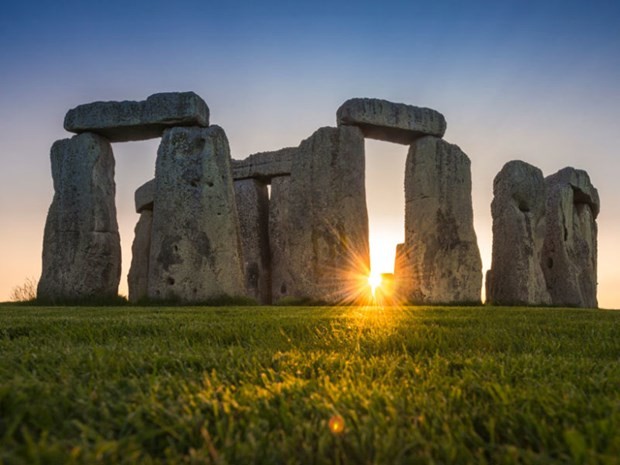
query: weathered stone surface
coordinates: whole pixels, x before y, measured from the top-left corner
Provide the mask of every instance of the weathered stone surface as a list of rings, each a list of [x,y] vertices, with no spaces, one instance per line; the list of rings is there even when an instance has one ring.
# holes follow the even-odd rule
[[[546,194],[544,177],[541,170],[523,161],[509,161],[494,179],[493,188],[494,196],[491,207],[493,222],[492,266],[486,281],[487,302],[496,305],[548,305],[552,302],[547,288],[541,264],[542,251],[545,233],[545,208]]]
[[[153,214],[151,210],[143,210],[137,223],[135,229],[135,234],[132,246],[132,257],[131,266],[128,275],[128,301],[135,303],[147,298],[148,292],[149,259],[151,240]]]
[[[368,289],[367,279],[369,266],[368,231],[364,174],[365,168],[363,135],[357,127],[344,126],[339,128],[321,128],[301,143],[293,161],[289,186],[288,217],[285,245],[288,270],[276,270],[283,262],[274,259],[273,288],[275,301],[284,297],[306,298],[334,303],[355,300]],[[275,246],[274,254],[280,253],[280,246]],[[286,276],[291,277],[287,282],[279,279]],[[272,201],[275,194],[272,187]]]
[[[97,102],[81,105],[69,111],[65,117],[64,128],[69,132],[80,133],[88,131],[103,135],[113,142],[141,140],[160,137],[165,129],[178,126],[198,126],[207,127],[209,123],[209,110],[203,99],[193,92],[174,92],[153,94],[144,101],[120,101]]]
[[[173,128],[165,131],[158,152],[156,166],[152,240],[149,267],[148,294],[150,299],[177,299],[188,302],[198,302],[226,296],[239,296],[245,294],[243,275],[238,217],[230,165],[229,144],[224,132],[218,125],[207,128]]]
[[[600,209],[600,203],[598,193],[591,183],[588,175],[585,171],[572,168],[566,168],[546,178],[545,182],[547,189],[546,212],[546,231],[542,255],[542,266],[553,305],[597,308],[597,229],[596,218]]]
[[[54,197],[48,213],[44,234],[42,275],[38,287],[38,299],[53,301],[117,296],[121,270],[121,253],[115,205],[114,159],[110,143],[102,137],[91,133],[85,133],[75,137],[54,142],[51,151],[51,160],[54,190]]]
[[[145,210],[153,211],[153,203],[154,195],[155,181],[156,180],[152,179],[141,186],[136,190],[134,195],[136,212],[140,213]]]
[[[470,160],[458,147],[435,137],[427,136],[416,141],[410,148],[406,163],[405,186],[405,244],[400,251],[403,262],[396,278],[399,293],[408,301],[418,303],[471,303],[480,301],[482,277],[480,256],[473,224]]]
[[[234,181],[236,201],[239,218],[242,252],[243,257],[246,291],[249,297],[253,298],[262,304],[271,304],[270,256],[268,224],[269,208],[269,197],[267,185],[253,179]]]
[[[269,237],[271,257],[271,266],[272,300],[276,301],[289,295],[289,288],[293,282],[293,278],[291,274],[290,253],[290,248],[289,241],[290,235],[294,233],[290,227],[290,196],[291,176],[281,176],[273,179],[271,185],[271,191],[269,207]]]
[[[391,142],[409,145],[421,137],[428,135],[442,137],[446,130],[446,122],[444,116],[435,110],[377,99],[363,98],[354,98],[343,103],[337,111],[337,119],[338,125],[353,125],[361,128],[365,137]]]
[[[291,174],[292,161],[297,148],[285,148],[280,150],[271,152],[264,152],[253,154],[242,160],[232,160],[232,172],[234,180],[238,180],[250,178],[257,179],[268,184],[273,177],[282,176],[286,176]]]

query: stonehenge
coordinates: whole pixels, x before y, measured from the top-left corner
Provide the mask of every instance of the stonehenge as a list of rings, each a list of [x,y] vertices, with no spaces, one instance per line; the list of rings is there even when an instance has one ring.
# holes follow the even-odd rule
[[[471,160],[458,146],[445,141],[446,119],[435,110],[377,99],[356,98],[345,101],[336,112],[336,127],[322,127],[294,147],[252,154],[242,159],[232,159],[226,134],[220,126],[210,124],[210,111],[203,99],[192,92],[154,94],[143,101],[93,102],[69,110],[64,121],[65,129],[78,135],[53,143],[51,154],[54,195],[46,221],[43,248],[43,270],[37,293],[40,299],[53,302],[117,296],[122,264],[115,203],[114,160],[111,143],[161,138],[153,179],[136,188],[134,202],[137,215],[128,282],[129,302],[153,301],[191,303],[206,303],[227,298],[249,298],[260,304],[311,302],[331,304],[367,304],[373,302],[368,277],[371,269],[365,183],[365,137],[409,146],[405,170],[405,241],[397,246],[394,273],[383,274],[387,282],[374,301],[379,304],[475,304],[481,302],[482,264],[473,224]],[[502,305],[559,305],[596,307],[596,220],[600,207],[599,195],[584,171],[567,168],[544,179],[540,169],[515,160],[505,165],[494,181],[493,218],[493,262],[486,279],[487,302]]]

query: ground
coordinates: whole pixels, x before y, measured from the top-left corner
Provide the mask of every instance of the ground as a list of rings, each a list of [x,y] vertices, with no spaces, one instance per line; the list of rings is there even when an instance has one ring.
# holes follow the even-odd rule
[[[383,464],[464,463],[479,464],[620,463],[620,312],[599,310],[478,307],[463,308],[261,307],[149,308],[57,308],[2,305],[0,309],[0,464],[73,463],[226,463]]]

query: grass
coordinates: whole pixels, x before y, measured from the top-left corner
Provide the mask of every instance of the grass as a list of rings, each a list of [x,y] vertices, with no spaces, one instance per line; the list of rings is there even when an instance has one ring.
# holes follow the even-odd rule
[[[174,463],[200,464],[291,463],[316,464],[522,464],[620,464],[620,312],[591,310],[477,307],[466,308],[252,307],[193,308],[50,308],[1,305],[0,310],[0,464],[61,464]],[[341,419],[345,423],[343,432],[334,431]]]

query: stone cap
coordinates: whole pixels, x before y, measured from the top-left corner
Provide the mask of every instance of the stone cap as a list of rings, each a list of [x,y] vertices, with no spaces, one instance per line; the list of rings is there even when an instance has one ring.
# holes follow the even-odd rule
[[[136,190],[134,195],[136,212],[141,213],[146,210],[153,210],[154,197],[155,185],[155,179],[152,179],[141,186]]]
[[[255,153],[242,160],[232,160],[231,164],[233,179],[238,180],[251,178],[260,180],[264,182],[269,182],[273,177],[290,175],[293,158],[298,148],[284,148],[276,151]]]
[[[444,116],[435,110],[378,99],[364,98],[353,98],[343,103],[337,111],[337,125],[355,125],[361,129],[365,137],[380,140],[408,145],[423,136],[428,135],[443,137],[447,126]]]
[[[209,108],[202,98],[193,92],[173,92],[171,93],[160,93],[149,96],[145,101],[120,101],[96,102],[77,106],[66,114],[64,122],[64,127],[67,131],[76,133],[91,132],[104,136],[112,142],[134,141],[160,137],[165,129],[177,126],[192,126],[209,127]]]
[[[584,170],[576,169],[572,167],[566,167],[556,173],[545,178],[545,183],[548,189],[553,189],[558,186],[570,185],[573,190],[573,198],[575,203],[583,203],[587,204],[591,207],[594,219],[597,217],[600,211],[600,198],[597,190],[591,183],[588,173]]]

